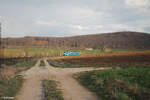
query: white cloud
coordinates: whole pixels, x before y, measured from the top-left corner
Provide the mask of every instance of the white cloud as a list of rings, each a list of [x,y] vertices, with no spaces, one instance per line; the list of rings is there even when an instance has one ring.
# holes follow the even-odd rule
[[[112,24],[111,26],[114,31],[136,31],[143,32],[144,30],[144,29],[140,27],[136,27],[125,24]]]
[[[103,25],[83,25],[85,26],[81,25],[71,25],[71,28],[76,29],[82,31],[93,31],[91,30],[95,31],[96,29],[96,31],[103,28]]]
[[[124,24],[116,24],[112,26],[118,29],[124,29],[122,30],[126,29],[129,29],[130,27],[128,25]]]
[[[90,29],[88,27],[79,25],[74,25],[71,27],[79,30],[85,30]]]
[[[49,21],[41,20],[37,20],[36,19],[35,24],[40,25],[48,26],[55,25],[58,23],[55,21]]]
[[[95,26],[96,29],[100,29],[103,28],[103,25],[99,25]]]
[[[149,0],[126,0],[125,2],[127,6],[133,7],[137,6],[135,7],[140,7],[147,6],[149,2]]]

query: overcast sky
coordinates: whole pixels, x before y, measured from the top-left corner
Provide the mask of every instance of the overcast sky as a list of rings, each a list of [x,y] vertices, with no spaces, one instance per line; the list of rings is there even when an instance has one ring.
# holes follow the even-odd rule
[[[110,32],[121,31],[133,31],[146,32],[150,33],[150,0],[0,0],[0,22],[2,22],[2,36],[5,37],[10,37],[33,36],[66,36],[79,35],[90,34]]]

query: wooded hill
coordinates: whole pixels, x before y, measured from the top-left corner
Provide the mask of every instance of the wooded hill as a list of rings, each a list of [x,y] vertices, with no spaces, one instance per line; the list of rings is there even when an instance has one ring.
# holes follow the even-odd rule
[[[89,35],[84,35],[68,37],[31,37],[13,38],[5,38],[1,39],[1,42],[3,46],[39,46],[55,48],[55,47],[70,48],[90,48],[99,49],[107,47],[107,48],[118,49],[150,49],[150,34],[146,33],[136,32],[116,32],[112,33],[99,34]]]

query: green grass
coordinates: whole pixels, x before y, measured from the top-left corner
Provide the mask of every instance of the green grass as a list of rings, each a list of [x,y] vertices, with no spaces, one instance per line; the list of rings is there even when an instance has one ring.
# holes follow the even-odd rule
[[[101,71],[93,71],[81,73],[77,78],[78,81],[85,86],[95,93],[104,100],[150,100],[150,67],[146,67],[142,66],[140,67],[133,67],[117,69],[113,69]]]
[[[72,51],[77,51],[82,53],[80,54],[95,54],[104,53],[104,51],[99,49],[88,50],[82,49],[63,49],[63,51],[71,52]]]
[[[78,51],[82,53],[80,54],[98,54],[105,53],[104,50],[100,49],[87,50],[83,49],[63,49],[63,51],[69,51],[67,52],[72,51]],[[112,51],[112,53],[121,53],[134,51],[138,51],[139,50],[135,50],[121,49],[111,49]]]
[[[130,52],[133,51],[131,52],[137,51],[139,50],[133,50],[121,49],[112,49],[112,52],[115,53],[121,53]]]
[[[56,81],[48,80],[43,80],[42,83],[44,90],[44,98],[45,96],[44,100],[64,100],[63,97],[62,93],[58,88],[57,90],[57,85]]]
[[[43,66],[41,67],[45,66],[45,62],[42,60],[40,60],[40,66]]]
[[[1,98],[2,97],[14,97],[16,94],[20,89],[22,85],[23,81],[23,80],[22,76],[17,75],[17,76],[10,78],[1,78],[0,80],[0,100],[5,100]]]

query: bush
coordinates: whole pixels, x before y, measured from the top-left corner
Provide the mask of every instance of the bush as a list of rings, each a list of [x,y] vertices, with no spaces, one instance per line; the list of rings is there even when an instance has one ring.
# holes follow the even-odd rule
[[[9,97],[14,97],[16,94],[20,89],[22,85],[23,81],[23,80],[22,76],[17,75],[17,76],[10,78],[1,78],[0,81],[0,98],[5,96],[6,98],[6,96]]]

